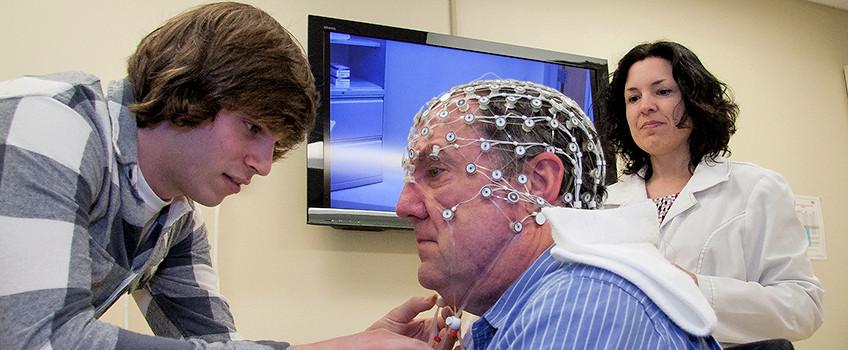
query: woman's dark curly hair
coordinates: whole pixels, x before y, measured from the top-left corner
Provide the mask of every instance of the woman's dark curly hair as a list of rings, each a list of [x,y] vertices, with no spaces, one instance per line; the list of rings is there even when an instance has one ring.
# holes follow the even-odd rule
[[[267,13],[252,6],[233,2],[220,2],[201,6],[176,16],[144,38],[128,61],[128,78],[132,86],[136,102],[128,107],[136,114],[137,127],[149,127],[163,121],[168,121],[178,126],[192,127],[214,118],[221,109],[241,112],[283,138],[275,145],[274,160],[278,160],[289,150],[305,139],[305,135],[312,128],[319,98],[314,86],[314,80],[301,47],[292,35]]]
[[[632,49],[620,60],[604,98],[608,114],[604,123],[601,123],[601,133],[616,154],[622,154],[624,162],[624,175],[637,174],[642,167],[646,169],[644,178],[649,180],[653,173],[649,154],[639,148],[632,138],[627,122],[624,90],[630,68],[635,63],[650,57],[662,58],[671,63],[673,77],[680,89],[686,112],[676,126],[681,129],[690,119],[692,131],[688,141],[690,156],[690,171],[694,171],[695,167],[703,160],[715,161],[717,157],[731,154],[728,145],[730,137],[736,132],[735,122],[738,111],[738,107],[731,96],[725,83],[720,81],[706,69],[695,54],[681,44],[667,41],[658,41],[638,45]]]

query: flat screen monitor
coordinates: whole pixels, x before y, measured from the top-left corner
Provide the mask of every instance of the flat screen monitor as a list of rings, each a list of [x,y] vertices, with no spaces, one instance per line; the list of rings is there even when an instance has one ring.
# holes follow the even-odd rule
[[[309,136],[307,148],[307,223],[357,229],[411,228],[411,224],[395,214],[395,205],[403,186],[404,173],[401,164],[413,116],[427,100],[455,85],[479,79],[511,79],[532,81],[558,89],[576,101],[594,122],[602,114],[601,103],[594,103],[608,83],[607,61],[603,59],[427,32],[311,15],[308,19],[308,57],[321,99],[315,127]],[[616,173],[614,168],[606,173],[614,177]],[[616,162],[607,162],[612,168]]]

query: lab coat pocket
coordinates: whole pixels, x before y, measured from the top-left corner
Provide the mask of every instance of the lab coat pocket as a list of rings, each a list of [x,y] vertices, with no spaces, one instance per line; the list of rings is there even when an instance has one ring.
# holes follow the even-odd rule
[[[732,277],[742,280],[746,280],[746,262],[744,228],[744,214],[739,214],[720,225],[708,235],[700,252],[695,273],[705,275]]]

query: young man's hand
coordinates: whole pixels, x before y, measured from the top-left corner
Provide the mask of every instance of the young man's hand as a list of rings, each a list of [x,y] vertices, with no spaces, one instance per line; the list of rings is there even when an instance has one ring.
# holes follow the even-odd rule
[[[432,350],[427,344],[420,340],[414,339],[383,329],[374,329],[351,335],[332,339],[316,343],[310,344],[293,346],[291,350],[335,350],[339,349],[360,350]]]
[[[389,312],[382,318],[369,327],[366,331],[383,329],[425,342],[435,335],[435,328],[433,318],[426,318],[420,321],[414,318],[423,312],[432,309],[435,304],[436,298],[436,294],[428,297],[412,297],[402,304]]]
[[[311,344],[293,346],[291,350],[301,350],[346,349],[355,350],[359,349],[390,350],[432,350],[426,343],[430,337],[434,336],[435,329],[433,325],[434,319],[415,320],[417,315],[432,308],[435,304],[436,295],[428,297],[413,297],[391,311],[363,332]]]

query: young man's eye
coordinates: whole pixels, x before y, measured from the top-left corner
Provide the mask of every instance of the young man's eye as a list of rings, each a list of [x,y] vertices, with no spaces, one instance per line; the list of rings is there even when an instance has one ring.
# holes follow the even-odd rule
[[[244,123],[246,127],[249,132],[255,134],[261,132],[262,128],[257,124],[253,122],[244,119]]]

